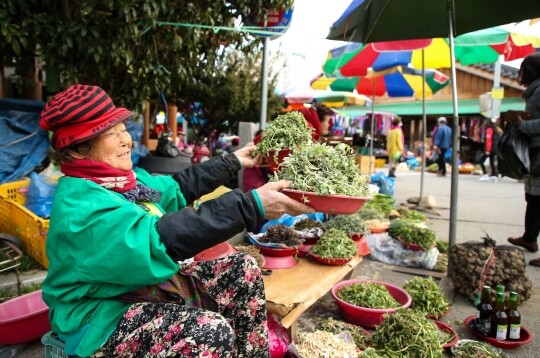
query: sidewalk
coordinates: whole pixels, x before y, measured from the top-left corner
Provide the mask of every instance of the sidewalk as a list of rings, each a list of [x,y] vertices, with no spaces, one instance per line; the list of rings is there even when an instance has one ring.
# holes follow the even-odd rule
[[[522,234],[523,222],[525,207],[523,184],[511,179],[504,178],[496,182],[478,182],[479,177],[471,175],[460,175],[458,187],[457,232],[456,243],[480,239],[484,234],[483,229],[501,245],[506,243],[506,237]],[[527,274],[533,283],[532,298],[520,305],[519,309],[523,317],[523,323],[536,337],[527,346],[505,351],[509,357],[531,358],[540,356],[540,313],[536,310],[540,305],[540,291],[537,286],[540,278],[540,269],[527,265]],[[441,216],[428,214],[429,220],[428,226],[435,231],[438,239],[448,240],[449,232],[450,177],[441,178],[426,172],[424,180],[424,195],[431,195],[435,197],[439,207],[437,211]],[[354,278],[370,278],[389,282],[400,286],[414,276],[392,271],[394,266],[381,263],[365,257],[355,270]],[[476,311],[471,303],[460,295],[454,295],[451,280],[443,278],[442,285],[448,292],[453,310],[442,320],[453,325],[462,338],[473,338],[462,325],[462,320]],[[339,319],[339,312],[331,296],[327,294],[301,316],[298,323],[298,332],[306,332],[313,329],[313,318],[332,316]],[[405,173],[397,173],[395,198],[397,203],[404,203],[408,197],[419,196],[420,188],[420,174],[415,172]],[[44,350],[40,342],[34,342],[16,357],[23,358],[35,358],[44,356]],[[526,262],[540,255],[525,252]]]

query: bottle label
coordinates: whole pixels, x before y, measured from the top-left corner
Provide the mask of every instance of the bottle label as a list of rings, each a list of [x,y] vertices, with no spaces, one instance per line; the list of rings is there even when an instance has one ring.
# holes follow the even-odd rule
[[[497,325],[496,333],[496,337],[494,337],[498,340],[506,340],[507,334],[507,326],[505,325]]]
[[[510,327],[509,338],[512,339],[516,340],[520,339],[520,334],[521,328],[520,324],[511,324]]]

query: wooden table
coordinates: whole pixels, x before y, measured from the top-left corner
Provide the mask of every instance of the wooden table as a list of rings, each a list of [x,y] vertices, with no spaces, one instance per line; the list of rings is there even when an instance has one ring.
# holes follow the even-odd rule
[[[289,331],[290,337],[294,339],[296,334],[296,322],[300,315],[320,298],[330,291],[335,284],[345,278],[349,278],[358,264],[362,261],[362,256],[357,256],[351,260],[348,264],[340,266],[333,266],[321,264],[306,258],[299,258],[298,264],[292,268],[284,269],[274,269],[271,275],[263,277],[264,281],[268,311],[277,315],[280,320],[281,325]]]

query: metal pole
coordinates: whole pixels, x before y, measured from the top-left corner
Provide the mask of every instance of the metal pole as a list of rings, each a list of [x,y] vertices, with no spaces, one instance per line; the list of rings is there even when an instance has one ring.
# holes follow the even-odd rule
[[[426,160],[425,161],[426,140],[426,136],[427,120],[426,116],[425,85],[425,72],[424,53],[424,49],[421,50],[422,68],[422,76],[423,80],[422,85],[422,109],[423,117],[422,124],[423,122],[422,135],[422,143],[423,147],[422,154],[421,159],[422,157],[420,192],[419,200],[418,204],[419,206],[423,197],[424,179]]]
[[[457,219],[458,180],[459,178],[458,159],[459,161],[460,146],[459,139],[460,135],[459,122],[458,99],[455,62],[453,27],[453,0],[448,0],[449,43],[450,47],[452,88],[453,100],[453,133],[452,160],[451,183],[450,217],[449,238],[449,250],[456,244]],[[449,259],[448,264],[447,274],[450,275],[452,271],[451,263]]]
[[[260,115],[260,129],[263,130],[266,128],[267,112],[268,88],[268,37],[265,37],[263,43],[263,50],[262,69],[261,80],[262,78],[261,87],[261,92]]]
[[[368,180],[370,181],[372,172],[371,173],[372,163],[373,151],[374,133],[374,129],[375,121],[374,117],[375,111],[375,82],[374,80],[373,85],[372,105],[371,122],[371,136],[370,141],[369,164],[369,168],[368,173],[369,171],[369,176]]]

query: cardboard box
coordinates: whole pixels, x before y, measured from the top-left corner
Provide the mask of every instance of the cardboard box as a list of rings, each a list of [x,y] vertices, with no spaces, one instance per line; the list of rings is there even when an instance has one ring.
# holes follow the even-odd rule
[[[370,156],[362,155],[355,155],[355,160],[359,167],[362,174],[367,174],[371,173],[371,174],[375,173],[375,161],[376,159],[373,155],[371,158],[371,171],[370,168]]]

